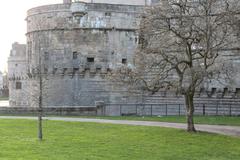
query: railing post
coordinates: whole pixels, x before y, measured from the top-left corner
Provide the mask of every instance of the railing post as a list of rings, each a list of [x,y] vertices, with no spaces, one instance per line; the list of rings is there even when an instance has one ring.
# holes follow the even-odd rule
[[[205,104],[203,104],[203,116],[205,116]]]
[[[153,105],[151,103],[151,118],[153,115]]]
[[[136,102],[136,117],[138,114],[138,106]]]
[[[218,116],[219,103],[217,103],[216,110],[216,115]]]
[[[229,110],[229,116],[232,116],[232,105],[230,103]]]
[[[122,116],[122,105],[120,103],[120,116]]]
[[[178,109],[179,113],[179,116],[181,116],[181,104],[179,104],[179,111]]]
[[[168,116],[168,104],[166,104],[166,109],[165,107],[166,114],[164,115]]]
[[[143,111],[142,115],[145,116],[146,116],[145,105],[146,104],[142,104],[143,110]]]

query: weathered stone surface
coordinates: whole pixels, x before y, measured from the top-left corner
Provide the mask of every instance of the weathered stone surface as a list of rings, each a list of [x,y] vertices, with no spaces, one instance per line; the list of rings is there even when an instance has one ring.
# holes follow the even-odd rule
[[[136,31],[140,22],[140,18],[145,6],[159,1],[157,0],[150,1],[140,0],[125,1],[121,0],[112,1],[106,0],[101,2],[96,0],[91,3],[78,2],[74,3],[69,3],[72,1],[64,0],[63,4],[41,6],[28,10],[26,21],[27,21],[27,45],[14,44],[9,61],[10,106],[26,107],[33,106],[32,104],[34,91],[33,86],[37,84],[36,72],[36,68],[40,66],[42,71],[47,77],[44,82],[44,105],[57,107],[88,106],[96,106],[95,102],[104,102],[104,104],[135,103],[148,103],[171,102],[170,98],[172,97],[176,103],[182,103],[173,91],[162,91],[153,96],[146,95],[134,96],[128,94],[126,88],[122,87],[120,88],[108,81],[105,77],[108,71],[122,65],[123,58],[129,64],[133,64],[133,55],[138,43],[138,38]],[[235,98],[240,96],[240,91],[239,87],[240,81],[240,74],[236,74],[236,81],[229,85],[224,86],[215,82],[211,84],[209,91],[199,90],[196,96],[200,99],[204,97],[227,98]],[[120,115],[122,107],[114,105],[106,105],[96,114]],[[233,60],[235,67],[239,67],[239,60]],[[16,89],[17,82],[21,82],[21,89]],[[134,107],[130,109],[129,114],[136,113]],[[226,59],[231,59],[229,52],[226,52]],[[237,52],[233,57],[239,57]],[[38,63],[41,56],[41,65]],[[166,111],[154,111],[161,113]]]

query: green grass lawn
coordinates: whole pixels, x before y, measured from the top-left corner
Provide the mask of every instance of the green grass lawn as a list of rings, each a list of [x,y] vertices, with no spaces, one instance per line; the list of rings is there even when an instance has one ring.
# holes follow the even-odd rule
[[[107,116],[103,117],[99,116],[97,117],[81,117],[84,118],[96,118],[101,119],[120,120],[127,120],[146,121],[150,121],[165,122],[184,123],[186,123],[186,117],[184,116],[172,116],[154,117],[150,117],[124,116],[109,117]],[[225,125],[240,126],[240,117],[235,117],[217,116],[195,116],[194,119],[196,124],[201,124],[220,125]]]
[[[240,154],[240,138],[236,138],[212,134],[204,133],[190,134],[182,130],[154,127],[133,126],[102,124],[88,123],[70,122],[44,121],[44,136],[45,140],[43,142],[39,142],[36,137],[37,133],[36,121],[30,120],[0,120],[0,160],[239,160]]]

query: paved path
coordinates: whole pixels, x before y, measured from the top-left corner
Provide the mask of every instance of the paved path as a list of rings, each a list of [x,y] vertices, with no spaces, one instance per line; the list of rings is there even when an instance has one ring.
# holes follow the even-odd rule
[[[78,118],[73,118],[53,117],[44,117],[45,120],[63,121],[72,122],[85,122],[100,123],[119,124],[127,125],[144,126],[148,126],[163,127],[181,129],[186,129],[186,124],[178,123],[157,122],[143,121],[138,121],[118,120],[112,120],[98,119]],[[211,125],[195,125],[195,126],[198,131],[202,131],[207,132],[214,133],[231,136],[240,137],[240,127],[235,126],[231,126]],[[0,116],[0,119],[24,119],[35,120],[38,118],[34,117],[26,117],[6,116]]]

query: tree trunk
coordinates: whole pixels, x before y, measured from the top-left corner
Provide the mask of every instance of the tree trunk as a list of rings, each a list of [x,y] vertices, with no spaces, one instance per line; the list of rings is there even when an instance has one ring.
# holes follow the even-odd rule
[[[42,109],[43,105],[43,82],[41,70],[41,57],[40,59],[40,65],[39,80],[39,87],[40,91],[39,96],[39,106],[38,121],[38,138],[41,142],[43,138],[42,129],[42,117],[43,107]]]
[[[41,142],[43,138],[42,129],[42,88],[40,88],[39,104],[38,113],[38,138]],[[42,82],[40,82],[40,87],[42,84]]]
[[[188,94],[184,95],[185,97],[185,102],[187,114],[187,131],[190,132],[196,132],[196,130],[194,126],[194,107],[193,98],[194,98],[193,94]]]
[[[42,131],[42,117],[41,113],[39,113],[38,120],[38,138],[41,142],[43,138]],[[40,112],[41,112],[41,111],[40,110]]]

